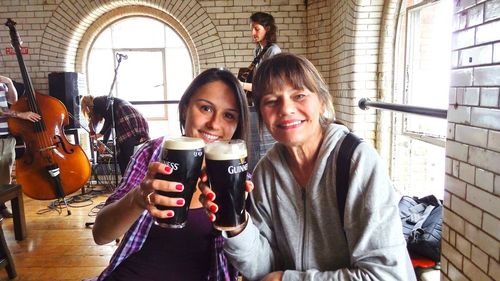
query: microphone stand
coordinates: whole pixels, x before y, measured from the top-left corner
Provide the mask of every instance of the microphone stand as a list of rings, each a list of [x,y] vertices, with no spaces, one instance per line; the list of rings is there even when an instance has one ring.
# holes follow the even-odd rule
[[[117,65],[115,69],[114,70],[114,77],[108,94],[107,105],[106,110],[110,110],[108,109],[111,108],[111,117],[112,121],[111,134],[113,141],[113,153],[115,173],[115,189],[118,185],[118,162],[116,150],[117,150],[116,145],[115,119],[114,108],[114,104],[113,89],[117,78],[118,70],[120,66],[122,59],[124,56],[117,53],[116,55],[117,61]]]

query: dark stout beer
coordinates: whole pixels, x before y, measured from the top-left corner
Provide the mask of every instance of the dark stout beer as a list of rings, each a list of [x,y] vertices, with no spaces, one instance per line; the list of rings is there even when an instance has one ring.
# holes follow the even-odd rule
[[[185,226],[187,218],[188,211],[194,190],[195,190],[197,181],[200,175],[204,154],[203,147],[206,145],[202,139],[186,137],[177,137],[173,138],[165,138],[163,142],[160,158],[160,162],[164,163],[172,168],[172,173],[169,175],[157,174],[156,178],[175,182],[181,182],[184,186],[183,192],[168,192],[158,191],[156,193],[173,198],[182,198],[186,201],[183,207],[170,207],[159,205],[155,206],[161,210],[173,210],[175,214],[172,218],[156,218],[155,223],[166,228],[181,228]]]
[[[245,184],[248,168],[246,143],[241,140],[232,140],[228,141],[209,143],[205,149],[205,158],[209,184],[217,196],[214,201],[218,206],[214,227],[220,230],[227,231],[236,229],[245,222]]]

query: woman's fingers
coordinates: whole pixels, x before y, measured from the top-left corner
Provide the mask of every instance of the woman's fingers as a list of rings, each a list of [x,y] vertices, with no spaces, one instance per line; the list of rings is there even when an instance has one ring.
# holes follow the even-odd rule
[[[206,174],[205,171],[202,171],[198,185],[199,190],[200,188],[201,194],[199,200],[202,204],[206,210],[207,214],[209,218],[212,222],[216,220],[215,212],[216,214],[218,210],[218,206],[213,201],[215,200],[216,196],[214,192],[208,187],[207,183],[208,179]]]
[[[253,191],[254,187],[254,185],[252,181],[248,180],[246,180],[245,187],[246,192],[250,193],[251,192]]]
[[[145,207],[154,217],[165,218],[172,217],[175,211],[171,210],[159,210],[156,206],[173,207],[180,207],[186,205],[185,199],[176,197],[175,194],[183,191],[184,187],[182,183],[170,181],[158,178],[159,175],[168,175],[172,173],[172,168],[159,162],[154,162],[149,164],[147,173],[144,179],[141,183],[140,187],[142,191],[143,202],[145,202]]]

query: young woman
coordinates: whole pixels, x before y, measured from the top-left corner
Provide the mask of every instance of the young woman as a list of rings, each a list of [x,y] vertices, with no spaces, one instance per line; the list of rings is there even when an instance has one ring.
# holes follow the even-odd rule
[[[184,205],[179,200],[155,194],[148,198],[148,194],[156,190],[179,192],[180,183],[154,179],[156,174],[171,174],[171,168],[158,162],[163,137],[146,142],[132,158],[125,176],[117,190],[109,197],[104,208],[98,213],[93,230],[94,239],[97,244],[105,244],[125,235],[109,265],[100,276],[98,280],[114,281],[123,280],[160,280],[164,281],[175,280],[195,281],[204,280],[235,280],[236,276],[235,272],[227,263],[222,250],[222,239],[219,233],[214,230],[199,200],[200,192],[196,191],[190,203],[187,224],[183,229],[165,229],[153,224],[154,217],[163,218],[174,216],[172,210],[158,210],[154,204],[174,207]],[[214,68],[205,71],[195,78],[183,95],[179,104],[179,117],[182,133],[186,136],[201,138],[206,142],[236,138],[246,140],[248,116],[247,102],[243,91],[234,75],[228,71]]]
[[[336,164],[339,145],[349,131],[346,127],[334,123],[334,113],[331,96],[320,75],[311,63],[302,57],[290,54],[280,54],[263,62],[255,75],[255,100],[261,119],[277,142],[258,164],[254,171],[253,178],[254,189],[251,195],[250,219],[242,230],[227,233],[224,247],[226,255],[240,272],[251,280],[275,281],[296,280],[416,280],[407,251],[398,210],[396,194],[380,159],[375,150],[368,143],[361,143],[355,150],[351,159],[350,182],[346,200],[343,225],[340,218],[336,192]],[[216,219],[217,206],[209,199],[217,196],[204,184],[199,184],[205,199],[204,204],[212,220]]]

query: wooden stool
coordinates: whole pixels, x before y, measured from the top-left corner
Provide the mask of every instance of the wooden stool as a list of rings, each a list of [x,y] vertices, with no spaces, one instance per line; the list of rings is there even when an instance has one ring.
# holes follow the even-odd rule
[[[9,278],[14,279],[17,275],[15,268],[15,265],[13,260],[9,249],[6,242],[2,226],[3,224],[3,217],[0,217],[0,267],[5,267]]]
[[[0,187],[0,202],[5,202],[9,200],[11,201],[13,220],[15,239],[19,241],[24,240],[27,234],[26,231],[26,226],[24,208],[23,197],[21,185],[17,184],[2,184]]]

